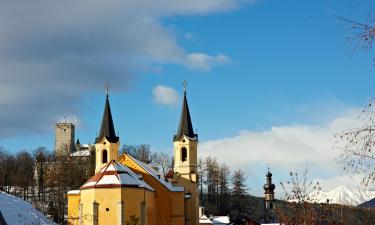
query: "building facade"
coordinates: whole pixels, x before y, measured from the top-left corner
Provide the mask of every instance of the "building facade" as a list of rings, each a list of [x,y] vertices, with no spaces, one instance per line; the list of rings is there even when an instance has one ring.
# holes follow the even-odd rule
[[[68,224],[86,225],[123,224],[136,221],[141,225],[198,225],[198,207],[199,203],[197,181],[197,154],[198,136],[194,133],[191,120],[185,90],[181,116],[177,134],[173,137],[174,151],[174,164],[173,173],[170,180],[164,178],[149,165],[136,159],[125,153],[119,156],[120,139],[116,134],[111,112],[108,94],[106,98],[104,111],[99,133],[95,140],[95,175],[77,190],[68,192]]]

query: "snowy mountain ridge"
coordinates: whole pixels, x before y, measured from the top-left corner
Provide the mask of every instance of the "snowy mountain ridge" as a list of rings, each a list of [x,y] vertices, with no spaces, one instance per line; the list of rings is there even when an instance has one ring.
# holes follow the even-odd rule
[[[329,191],[327,191],[313,192],[309,195],[311,199],[314,199],[311,201],[322,203],[327,203],[328,199],[330,204],[339,204],[351,206],[357,206],[374,198],[375,198],[375,191],[366,190],[366,189],[359,187],[350,187],[350,188],[343,185],[341,185]]]

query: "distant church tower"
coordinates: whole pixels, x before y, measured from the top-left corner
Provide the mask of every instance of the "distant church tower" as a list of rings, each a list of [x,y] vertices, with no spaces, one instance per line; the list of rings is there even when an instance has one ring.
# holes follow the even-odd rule
[[[108,84],[106,86],[107,90],[105,106],[101,125],[100,129],[99,134],[95,141],[95,156],[96,160],[95,167],[95,173],[98,173],[103,166],[108,162],[112,160],[118,160],[118,152],[120,143],[119,138],[116,134],[113,122],[112,117],[109,101],[108,90],[109,87]]]
[[[197,155],[198,135],[194,133],[189,110],[186,95],[186,81],[184,81],[184,96],[182,106],[182,111],[178,129],[177,134],[173,136],[174,150],[174,171],[176,179],[177,186],[182,186],[185,190],[185,225],[198,225],[198,208],[199,204],[197,180]]]
[[[266,184],[264,185],[265,195],[265,208],[268,209],[273,209],[275,208],[274,201],[275,201],[274,196],[275,185],[272,182],[272,172],[271,174],[268,168],[268,171],[266,175]]]
[[[75,138],[75,127],[73,123],[62,122],[60,123],[56,123],[55,126],[55,149],[56,157],[65,157],[71,155],[69,154],[75,151],[75,144],[74,146]]]

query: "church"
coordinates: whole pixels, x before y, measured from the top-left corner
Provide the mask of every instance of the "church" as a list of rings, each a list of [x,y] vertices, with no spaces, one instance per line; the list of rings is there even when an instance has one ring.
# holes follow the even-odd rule
[[[198,208],[199,204],[197,180],[197,156],[198,136],[193,129],[186,94],[186,82],[185,84],[181,115],[177,133],[173,136],[174,154],[174,168],[167,178],[163,177],[149,165],[134,158],[126,153],[119,155],[120,139],[116,134],[111,112],[109,97],[107,91],[102,121],[99,133],[95,140],[95,174],[77,190],[67,192],[68,204],[68,225],[123,225],[128,224],[151,225],[198,225]]]

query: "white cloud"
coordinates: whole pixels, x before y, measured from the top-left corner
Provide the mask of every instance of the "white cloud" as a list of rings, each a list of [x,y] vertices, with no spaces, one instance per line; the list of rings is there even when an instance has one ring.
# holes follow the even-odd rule
[[[157,85],[153,90],[153,97],[155,102],[162,105],[177,105],[178,101],[178,94],[176,90],[170,87],[162,85]]]
[[[192,53],[187,55],[188,62],[188,66],[193,69],[201,70],[206,71],[210,70],[213,66],[223,64],[227,64],[231,62],[231,60],[226,56],[222,54],[219,54],[215,56],[211,56],[203,53]]]
[[[333,149],[334,139],[334,134],[346,129],[355,127],[358,123],[357,117],[359,110],[348,110],[346,113],[321,126],[301,125],[275,126],[268,130],[262,131],[241,131],[237,136],[217,140],[213,140],[202,142],[199,148],[200,156],[204,157],[209,155],[217,157],[221,161],[226,163],[233,168],[241,168],[246,171],[249,177],[248,181],[251,188],[251,193],[258,195],[262,195],[262,185],[265,181],[265,175],[268,162],[274,175],[274,182],[278,187],[277,193],[280,198],[283,194],[281,188],[278,184],[282,181],[289,180],[289,171],[302,172],[307,166],[308,172],[309,180],[316,179],[320,180],[323,184],[323,189],[328,190],[340,184],[348,184],[353,181],[347,174],[343,177],[342,165],[336,160],[340,153],[338,149]]]
[[[84,93],[102,90],[103,83],[109,80],[115,90],[125,90],[134,79],[134,74],[145,69],[156,68],[160,71],[160,66],[167,64],[177,64],[200,70],[208,70],[213,66],[226,61],[226,56],[211,56],[204,53],[191,53],[201,55],[198,59],[178,44],[177,35],[160,21],[165,17],[208,14],[237,9],[243,5],[252,4],[253,0],[204,0],[177,1],[157,0],[153,1],[141,0],[136,1],[130,0],[70,0],[60,1],[38,0],[32,1],[16,0],[2,2],[0,9],[0,72],[1,76],[0,91],[0,123],[3,127],[0,131],[0,138],[18,135],[46,132],[51,129],[51,124],[55,119],[68,114],[79,114]]]

